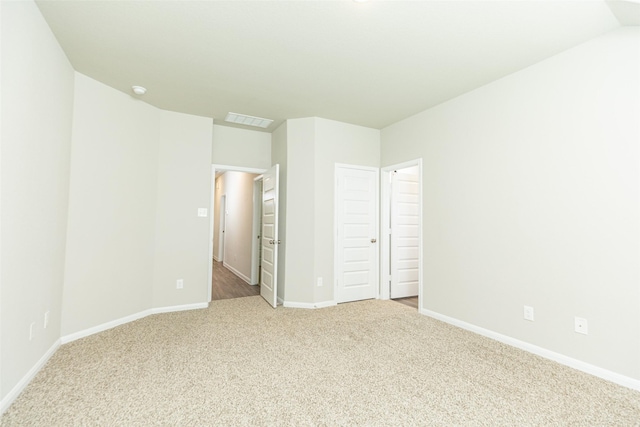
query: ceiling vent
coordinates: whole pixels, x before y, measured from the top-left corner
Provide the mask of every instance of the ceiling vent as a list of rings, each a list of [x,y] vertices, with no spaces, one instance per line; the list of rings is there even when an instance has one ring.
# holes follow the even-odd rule
[[[273,120],[251,116],[230,112],[226,115],[225,121],[228,122],[238,124],[263,128],[266,128],[270,126]]]

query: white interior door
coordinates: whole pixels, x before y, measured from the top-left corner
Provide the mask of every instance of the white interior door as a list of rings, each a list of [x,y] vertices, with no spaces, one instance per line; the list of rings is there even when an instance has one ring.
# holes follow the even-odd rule
[[[378,288],[378,170],[336,166],[336,221],[337,229],[336,252],[336,300],[339,303],[366,299],[377,298]]]
[[[410,297],[418,295],[419,277],[419,175],[413,171],[409,172],[392,172],[391,183],[391,241],[390,254],[391,264],[390,269],[391,281],[390,298],[396,298]]]
[[[219,258],[219,262],[224,263],[225,239],[226,217],[226,195],[222,195],[220,199],[219,222],[219,228],[220,232],[219,239],[219,252],[218,250]]]
[[[277,164],[263,174],[262,203],[262,222],[261,245],[262,249],[260,291],[261,295],[274,309],[277,305],[277,264],[278,246],[279,242],[278,237],[278,210],[279,176],[279,165]]]
[[[263,197],[262,192],[262,182],[263,176],[260,175],[254,178],[253,195],[253,224],[252,228],[253,232],[252,239],[251,274],[250,285],[258,285],[260,276],[261,247],[262,217],[262,201]]]

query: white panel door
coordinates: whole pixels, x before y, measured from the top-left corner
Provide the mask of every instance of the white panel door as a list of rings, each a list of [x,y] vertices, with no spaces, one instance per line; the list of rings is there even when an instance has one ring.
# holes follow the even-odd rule
[[[391,281],[390,298],[396,298],[418,296],[419,274],[419,179],[417,174],[394,172],[391,179],[391,265],[390,269],[391,275]]]
[[[378,287],[378,170],[360,169],[338,166],[336,170],[336,214],[337,230],[336,253],[336,299],[337,303],[375,298],[377,297]]]
[[[260,292],[262,297],[274,308],[277,306],[277,270],[278,246],[279,242],[278,237],[278,211],[279,165],[277,164],[263,174],[262,203],[262,223],[261,244],[262,248]]]

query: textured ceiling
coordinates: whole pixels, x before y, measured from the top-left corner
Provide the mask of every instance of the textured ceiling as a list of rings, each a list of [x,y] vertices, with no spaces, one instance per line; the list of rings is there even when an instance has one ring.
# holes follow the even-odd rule
[[[620,26],[620,19],[604,1],[374,1],[363,3],[344,1],[41,1],[37,4],[76,70],[123,92],[130,93],[132,84],[148,87],[144,101],[163,109],[210,117],[221,123],[228,111],[275,119],[271,132],[283,119],[316,116],[376,128],[383,127],[511,73]]]

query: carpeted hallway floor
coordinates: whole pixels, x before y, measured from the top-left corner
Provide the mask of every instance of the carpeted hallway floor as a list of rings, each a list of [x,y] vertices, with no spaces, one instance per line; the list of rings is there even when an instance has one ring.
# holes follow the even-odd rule
[[[2,418],[1,426],[145,426],[149,425],[220,426],[448,426],[455,425],[552,426],[640,426],[640,393],[627,389],[418,314],[414,309],[391,301],[371,300],[318,310],[271,308],[258,296],[212,302],[208,309],[155,315],[62,346]]]

